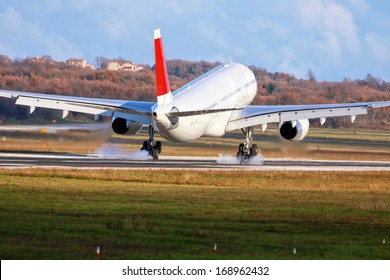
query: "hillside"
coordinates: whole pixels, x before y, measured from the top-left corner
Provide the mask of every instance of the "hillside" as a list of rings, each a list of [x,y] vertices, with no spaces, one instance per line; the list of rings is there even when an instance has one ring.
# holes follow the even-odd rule
[[[143,70],[135,72],[88,69],[55,61],[48,57],[39,62],[31,58],[12,60],[5,56],[0,56],[0,88],[12,90],[92,97],[153,101],[155,97],[154,93],[155,79],[153,68],[147,65],[143,65]],[[253,102],[258,105],[288,104],[329,103],[354,102],[386,100],[390,100],[390,83],[384,81],[369,74],[362,78],[354,81],[347,79],[341,82],[317,82],[313,71],[308,70],[307,80],[299,79],[288,73],[270,73],[265,69],[254,66],[250,66],[256,77],[258,85],[258,93]],[[172,91],[176,89],[193,79],[217,66],[220,63],[201,61],[194,62],[179,60],[168,60],[167,64]],[[60,113],[48,110],[38,109],[33,115],[29,116],[27,107],[15,106],[11,100],[2,99],[0,103],[0,119],[3,123],[19,121],[28,119],[41,120],[49,120],[60,117]],[[389,130],[390,116],[390,109],[381,109],[371,113],[366,117],[357,118],[356,127],[378,127]],[[346,118],[340,118],[327,122],[326,126],[339,127],[349,127],[350,125]]]

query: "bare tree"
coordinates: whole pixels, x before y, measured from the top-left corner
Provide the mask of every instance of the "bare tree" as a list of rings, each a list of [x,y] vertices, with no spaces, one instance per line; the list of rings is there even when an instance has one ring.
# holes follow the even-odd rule
[[[96,69],[106,69],[108,64],[109,61],[110,63],[110,59],[102,56],[97,56],[99,57],[95,57],[94,61],[96,65]]]
[[[306,73],[306,78],[307,76],[308,81],[312,82],[316,82],[317,80],[315,74],[315,72],[310,68],[309,68]]]

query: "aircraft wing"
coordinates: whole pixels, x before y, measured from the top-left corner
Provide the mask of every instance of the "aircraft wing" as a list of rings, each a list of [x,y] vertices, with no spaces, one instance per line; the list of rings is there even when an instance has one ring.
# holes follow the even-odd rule
[[[307,105],[287,105],[265,106],[260,106],[250,105],[240,110],[233,111],[230,119],[226,127],[226,131],[229,131],[257,125],[265,125],[268,123],[281,123],[289,121],[294,121],[304,119],[311,119],[320,118],[322,125],[328,117],[351,116],[351,120],[354,121],[356,115],[360,115],[367,114],[367,110],[373,108],[381,108],[390,106],[390,101],[385,101],[383,102],[346,103],[342,104],[329,104]]]
[[[75,112],[113,117],[118,117],[139,122],[146,124],[150,124],[151,109],[155,102],[130,101],[126,100],[103,99],[99,98],[87,98],[71,96],[65,96],[45,94],[0,90],[0,97],[10,98],[15,100],[15,104],[29,106],[30,108],[30,113],[32,113],[36,107],[54,109],[63,111],[63,119],[67,116],[70,111]]]

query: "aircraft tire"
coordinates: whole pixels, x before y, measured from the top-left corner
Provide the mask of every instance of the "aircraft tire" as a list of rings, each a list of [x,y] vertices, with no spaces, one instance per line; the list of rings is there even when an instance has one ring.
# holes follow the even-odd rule
[[[250,157],[254,157],[257,156],[258,152],[258,148],[256,144],[254,144],[251,146],[250,153]]]
[[[153,149],[152,154],[153,160],[158,160],[159,156],[159,150],[157,149]]]
[[[157,141],[154,147],[154,149],[157,149],[159,154],[161,154],[162,149],[162,145],[161,141]]]

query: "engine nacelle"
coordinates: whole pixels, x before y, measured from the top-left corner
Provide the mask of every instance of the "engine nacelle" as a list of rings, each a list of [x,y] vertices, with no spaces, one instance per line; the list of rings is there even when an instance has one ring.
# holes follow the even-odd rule
[[[301,120],[285,122],[280,126],[280,133],[283,138],[287,140],[298,141],[303,140],[306,135],[308,134],[309,128],[309,121],[306,119],[302,120]]]
[[[114,118],[112,121],[112,130],[117,134],[122,134],[133,135],[137,133],[141,130],[143,124],[139,122],[135,122],[130,120],[128,120],[121,118]]]

